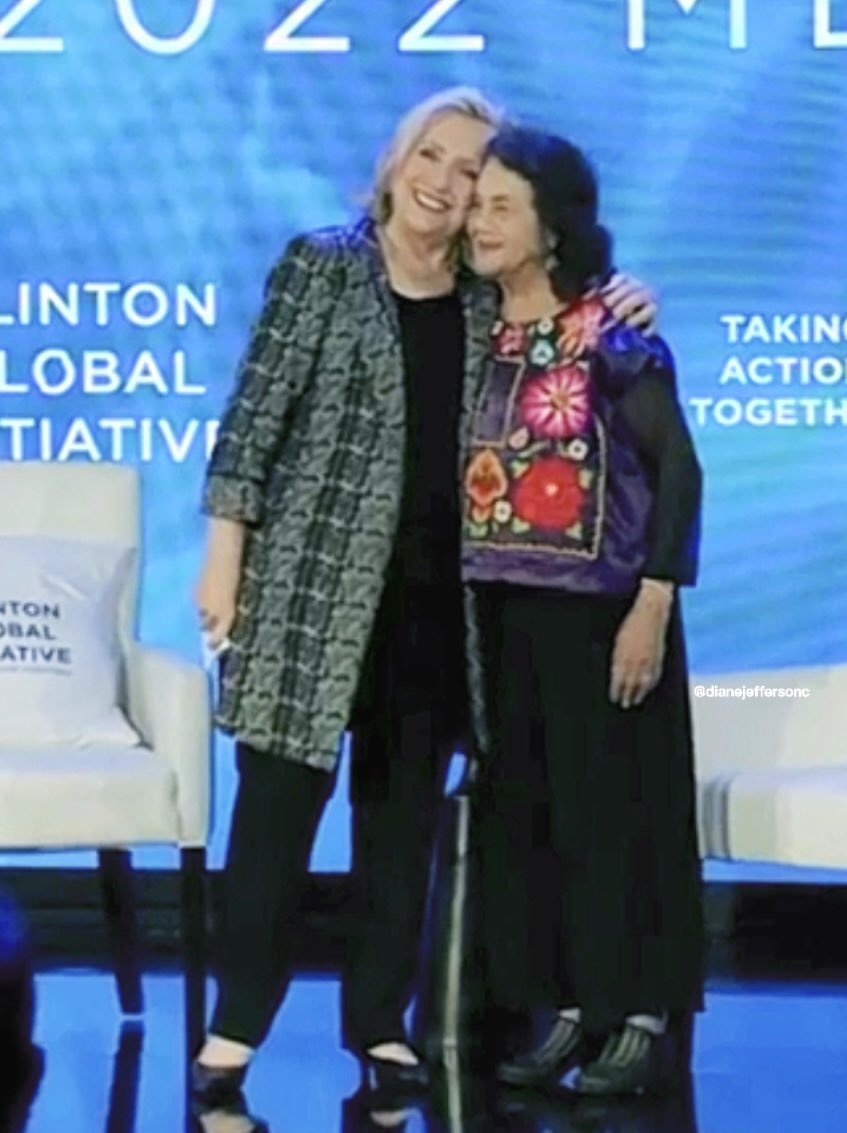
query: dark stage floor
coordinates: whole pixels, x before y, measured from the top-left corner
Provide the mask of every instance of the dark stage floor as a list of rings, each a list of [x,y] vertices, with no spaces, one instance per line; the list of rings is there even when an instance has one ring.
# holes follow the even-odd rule
[[[847,1126],[847,984],[715,981],[710,988],[707,1013],[697,1021],[691,1091],[662,1104],[640,1102],[629,1105],[578,1107],[561,1100],[540,1100],[519,1095],[487,1097],[475,1082],[443,1083],[421,1112],[369,1115],[356,1100],[358,1068],[338,1047],[338,985],[330,978],[298,980],[267,1044],[251,1071],[247,1089],[251,1111],[265,1119],[273,1133],[339,1133],[386,1128],[420,1133],[424,1130],[464,1131],[513,1130],[558,1133],[581,1129],[620,1133],[697,1133],[842,1133]],[[121,1024],[111,976],[95,971],[51,971],[38,977],[37,1040],[45,1055],[44,1073],[25,1128],[33,1133],[166,1133],[205,1128],[205,1133],[242,1133],[237,1118],[192,1127],[185,1113],[186,1002],[192,1030],[196,1028],[197,988],[187,1001],[182,977],[165,973],[145,977],[146,1011],[140,1024]]]

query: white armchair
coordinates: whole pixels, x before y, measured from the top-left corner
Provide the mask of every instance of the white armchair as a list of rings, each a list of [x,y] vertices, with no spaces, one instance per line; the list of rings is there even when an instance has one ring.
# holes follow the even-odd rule
[[[769,862],[795,866],[847,869],[847,665],[692,677],[691,684],[724,688],[752,687],[809,689],[808,697],[692,698],[701,844],[704,856],[728,860]]]
[[[118,631],[124,660],[123,706],[144,744],[132,749],[99,746],[66,750],[53,747],[0,748],[0,849],[97,849],[122,1010],[132,1014],[142,1011],[142,1002],[129,847],[147,844],[168,844],[180,848],[183,888],[183,930],[195,943],[204,918],[205,852],[210,819],[210,695],[208,679],[203,669],[167,652],[142,645],[134,637],[139,570],[135,566],[121,594]],[[95,464],[21,463],[0,463],[0,534],[112,543],[140,550],[140,491],[137,471],[126,466]]]

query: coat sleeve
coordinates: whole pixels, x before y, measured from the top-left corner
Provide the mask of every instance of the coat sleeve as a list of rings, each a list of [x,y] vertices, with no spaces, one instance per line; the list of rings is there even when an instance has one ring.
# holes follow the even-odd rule
[[[293,238],[266,281],[263,311],[254,326],[248,348],[240,364],[235,386],[224,411],[204,483],[203,510],[207,515],[256,524],[262,521],[266,483],[284,437],[291,411],[308,382],[332,305],[333,260],[331,250],[314,235]]]

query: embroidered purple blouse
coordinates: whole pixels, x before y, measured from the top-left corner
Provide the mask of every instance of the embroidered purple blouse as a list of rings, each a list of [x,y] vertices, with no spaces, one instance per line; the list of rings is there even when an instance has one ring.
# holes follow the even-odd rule
[[[472,425],[471,445],[464,478],[463,578],[472,582],[492,581],[601,594],[630,592],[644,576],[691,584],[696,581],[701,491],[700,469],[676,393],[673,360],[665,343],[621,326],[608,327],[608,313],[598,298],[588,296],[556,316],[529,324],[495,324],[491,357]]]

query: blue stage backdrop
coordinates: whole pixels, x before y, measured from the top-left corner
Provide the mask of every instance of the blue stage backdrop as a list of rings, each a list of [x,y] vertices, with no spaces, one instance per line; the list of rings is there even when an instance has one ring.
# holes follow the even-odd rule
[[[651,282],[662,296],[661,327],[677,354],[684,401],[708,478],[701,586],[686,599],[693,668],[702,673],[847,661],[847,289],[844,265],[847,254],[847,0],[237,0],[0,0],[0,459],[120,460],[141,466],[145,491],[145,571],[139,631],[145,640],[199,656],[191,597],[204,529],[197,509],[204,465],[269,266],[293,233],[355,216],[376,156],[399,115],[418,98],[457,82],[478,84],[522,119],[565,133],[587,148],[601,173],[604,218],[617,236],[617,264]],[[346,867],[345,799],[339,793],[323,828],[315,863],[320,869]],[[214,862],[221,858],[233,778],[227,745],[220,744]]]

